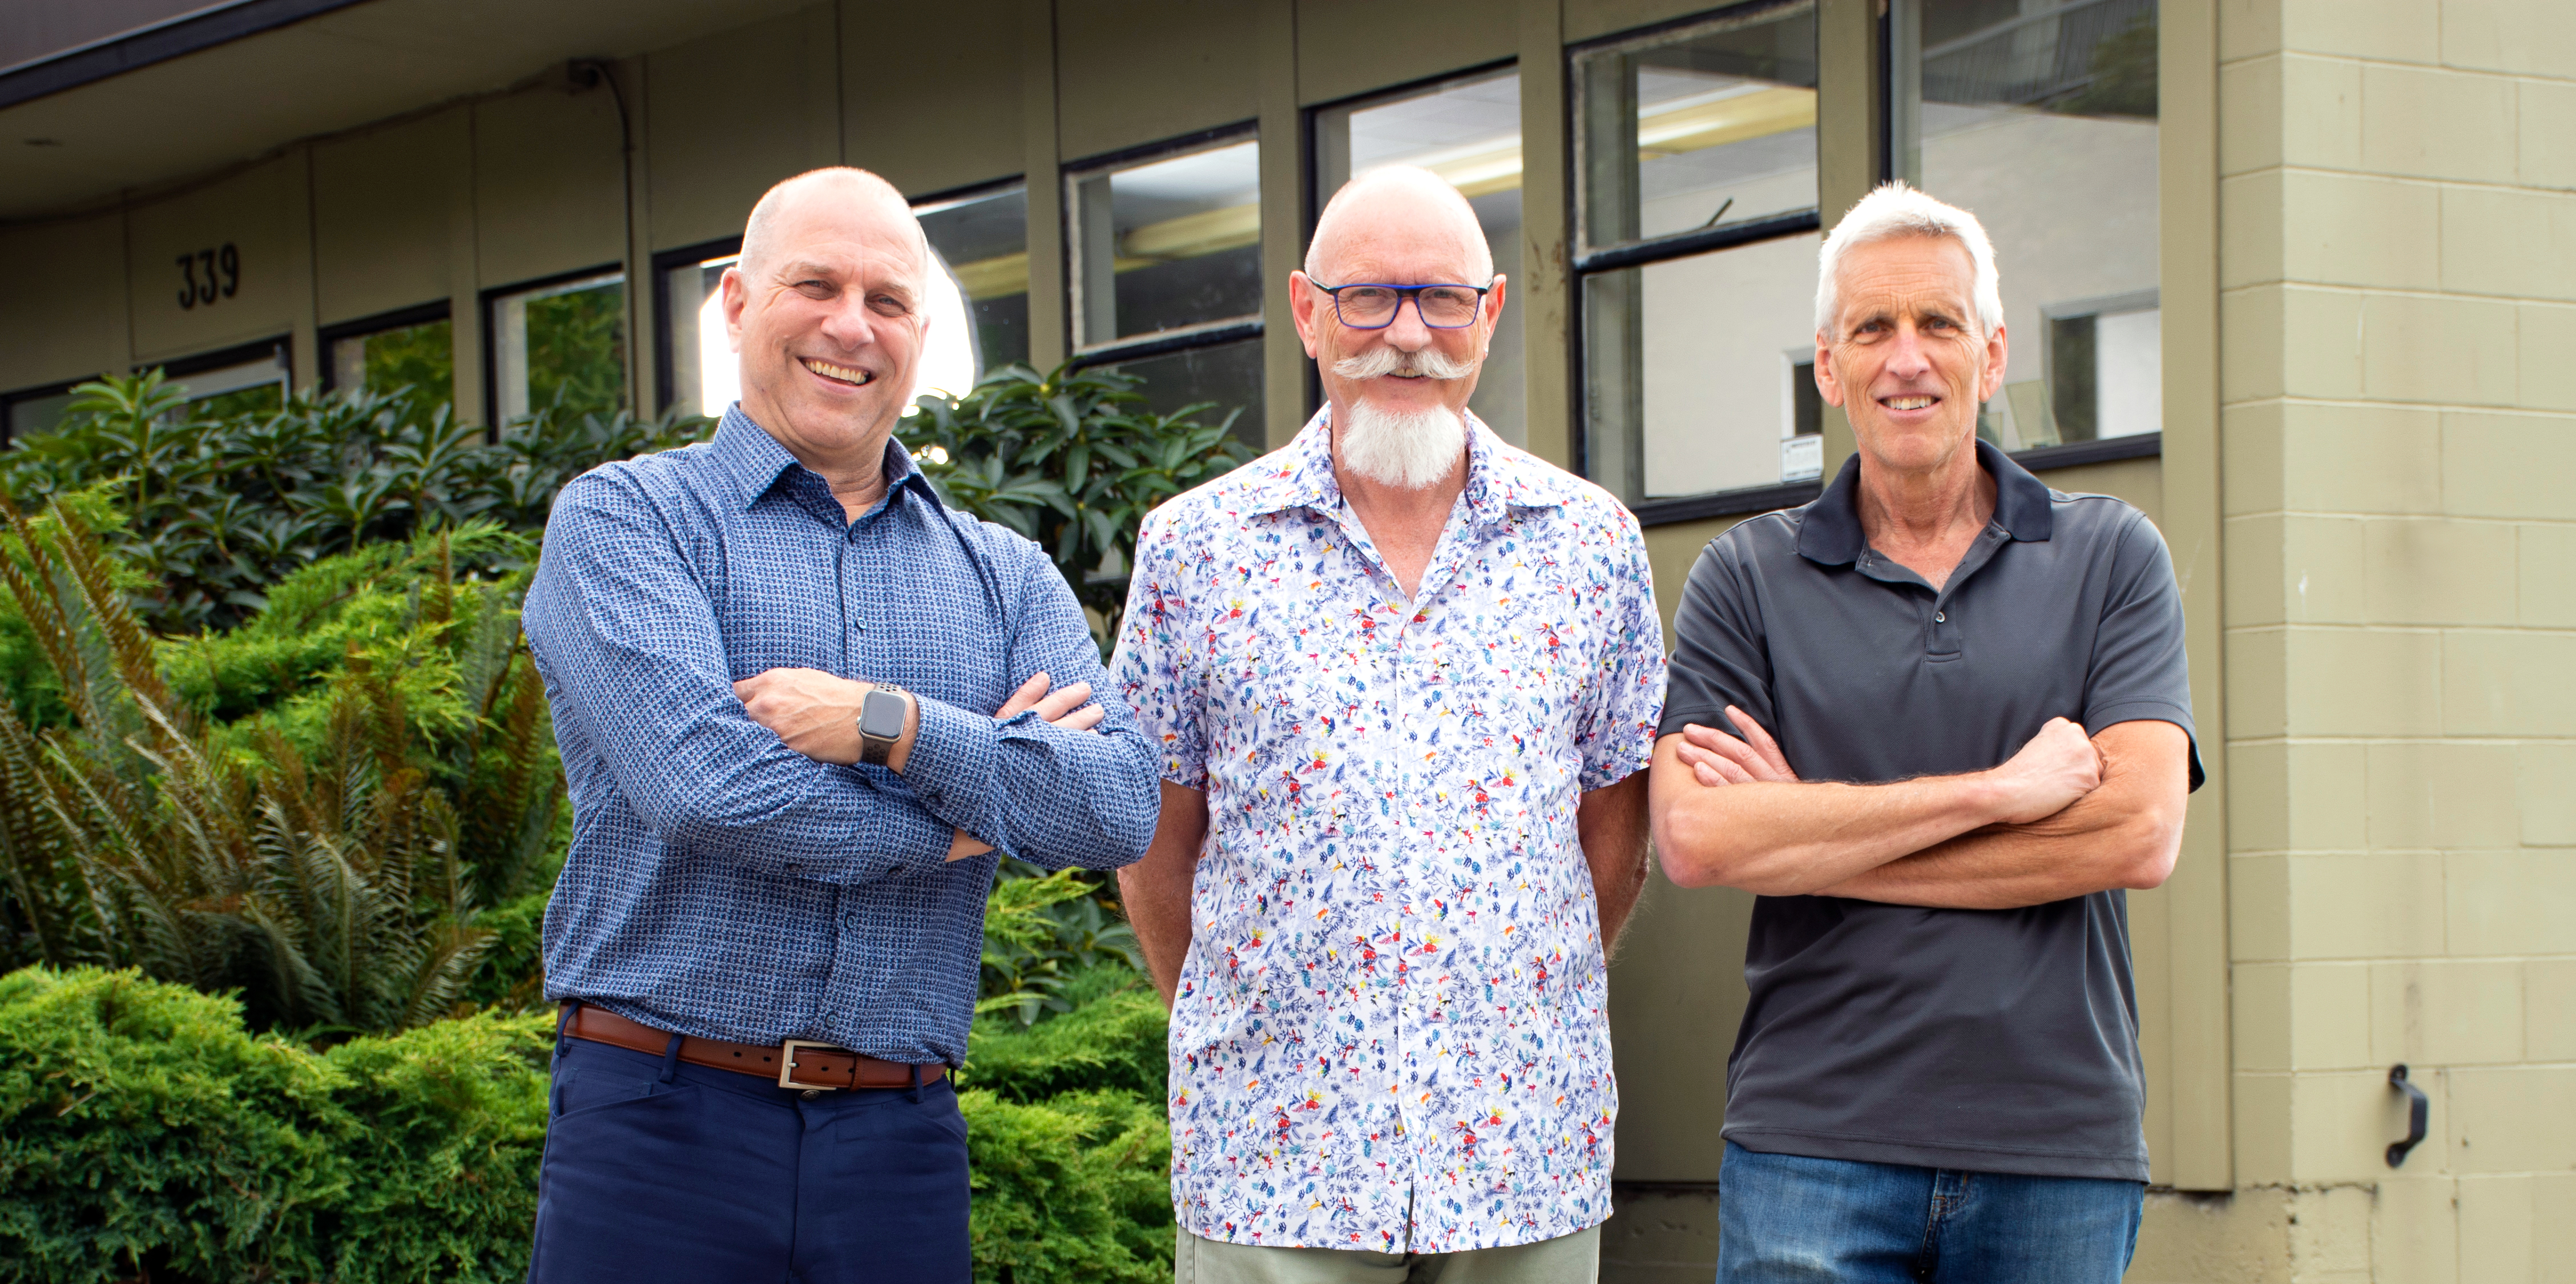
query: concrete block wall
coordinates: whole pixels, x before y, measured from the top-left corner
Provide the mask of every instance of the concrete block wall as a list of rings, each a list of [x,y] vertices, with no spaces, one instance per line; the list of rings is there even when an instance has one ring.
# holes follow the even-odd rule
[[[2237,1196],[2159,1205],[2134,1279],[2272,1279],[2505,1283],[2576,1278],[2576,484],[2576,150],[2564,126],[2576,104],[2576,7],[2559,0],[2227,0],[2220,16],[2220,253]],[[2432,1137],[2397,1171],[2382,1156],[2405,1122],[2386,1072],[2402,1061],[2432,1098]],[[2186,1250],[2214,1236],[2260,1250],[2215,1263]]]

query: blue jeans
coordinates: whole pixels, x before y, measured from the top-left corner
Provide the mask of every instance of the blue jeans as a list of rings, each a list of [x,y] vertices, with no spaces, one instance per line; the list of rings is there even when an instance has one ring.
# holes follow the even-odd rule
[[[706,1068],[591,1041],[558,1038],[534,1240],[531,1284],[705,1284],[709,1281],[793,1281],[797,1284],[965,1284],[971,1276],[966,1126],[946,1078],[918,1089],[878,1089],[804,1094],[740,1072]]]
[[[1923,1280],[1971,1284],[2118,1284],[2134,1250],[2142,1209],[2144,1185],[2135,1181],[1997,1174],[1753,1152],[1728,1142],[1720,1175],[1720,1237],[1717,1284],[1914,1284]]]

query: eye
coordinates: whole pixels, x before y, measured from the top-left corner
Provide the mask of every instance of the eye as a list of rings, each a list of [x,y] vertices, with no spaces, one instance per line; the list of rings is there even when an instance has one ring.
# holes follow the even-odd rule
[[[810,298],[821,299],[828,298],[833,292],[829,284],[817,279],[808,279],[797,282],[793,287]]]
[[[871,297],[870,305],[882,314],[892,317],[905,315],[909,310],[908,303],[900,297],[884,294],[879,294]]]

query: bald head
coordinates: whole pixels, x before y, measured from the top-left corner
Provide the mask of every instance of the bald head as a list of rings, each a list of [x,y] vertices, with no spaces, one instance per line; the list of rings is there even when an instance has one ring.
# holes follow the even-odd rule
[[[763,195],[752,210],[744,230],[741,252],[743,269],[755,276],[774,262],[791,230],[808,213],[864,209],[898,220],[911,231],[909,239],[921,248],[921,264],[926,271],[929,260],[926,242],[905,198],[894,186],[872,172],[852,167],[828,167],[803,173],[778,182]]]
[[[1308,277],[1329,283],[1344,279],[1350,263],[1374,259],[1396,247],[1455,251],[1449,257],[1466,272],[1461,284],[1483,284],[1493,277],[1492,253],[1472,206],[1452,185],[1429,170],[1410,166],[1391,166],[1371,171],[1349,181],[1333,196],[1320,217],[1304,265]]]

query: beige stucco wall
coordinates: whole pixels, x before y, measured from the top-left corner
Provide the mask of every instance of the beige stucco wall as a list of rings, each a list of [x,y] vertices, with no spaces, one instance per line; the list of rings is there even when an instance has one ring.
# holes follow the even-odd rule
[[[2226,611],[2237,1183],[2233,1206],[2162,1207],[2135,1278],[2509,1282],[2569,1278],[2576,1199],[2576,757],[2576,371],[2576,155],[2563,132],[2576,98],[2576,10],[2553,0],[2236,0],[2221,9],[2221,248]],[[2432,1099],[2432,1138],[2398,1171],[2383,1162],[2403,1118],[2386,1074],[2404,1061]],[[2198,1250],[2213,1235],[2257,1255],[2225,1267]]]

